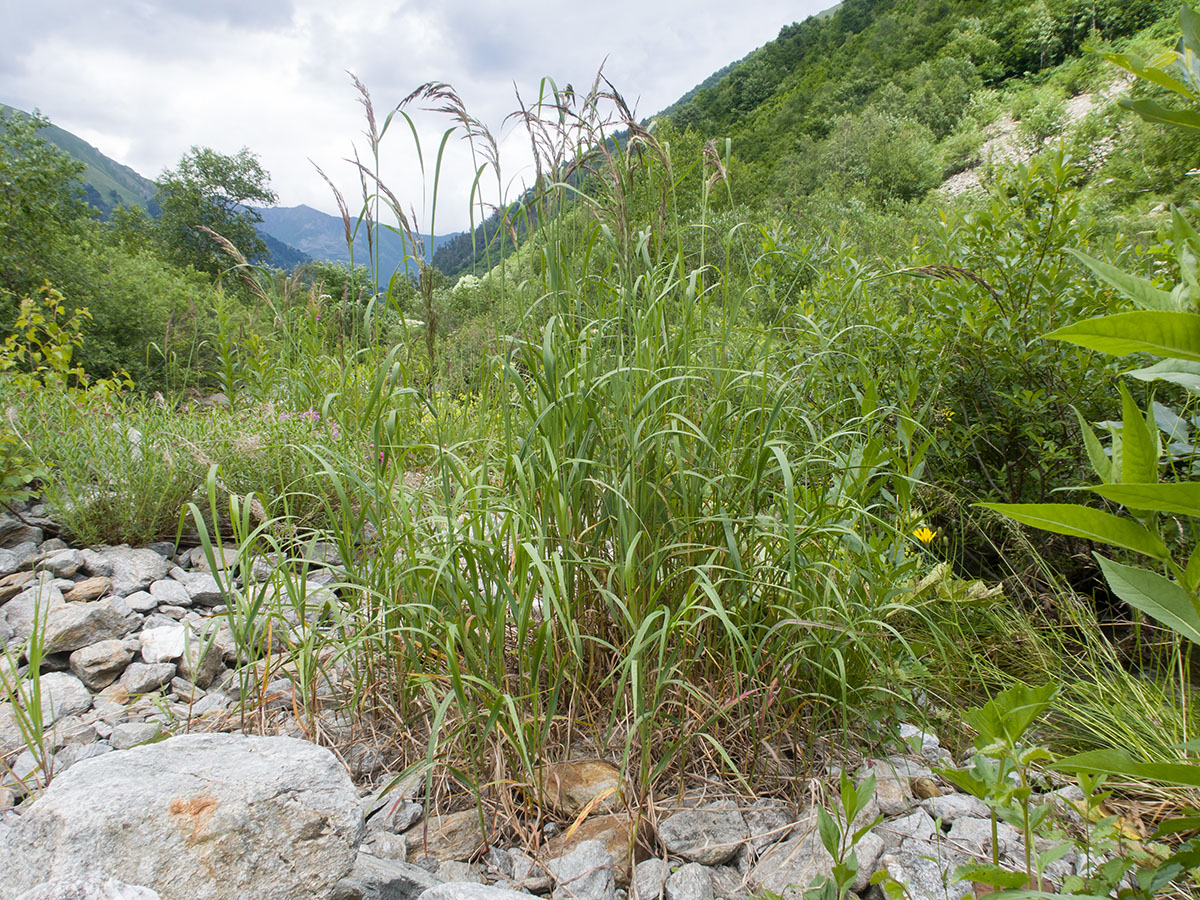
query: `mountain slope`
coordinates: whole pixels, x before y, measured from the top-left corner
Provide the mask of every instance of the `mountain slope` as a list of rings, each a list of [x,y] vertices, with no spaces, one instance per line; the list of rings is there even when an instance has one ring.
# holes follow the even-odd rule
[[[157,212],[155,184],[132,169],[109,158],[96,148],[72,133],[50,123],[39,132],[44,139],[87,166],[83,178],[86,199],[105,216],[119,204],[143,206],[153,214]],[[22,111],[0,104],[0,115],[28,115]]]
[[[256,209],[263,219],[262,228],[281,240],[314,258],[349,263],[350,253],[346,243],[344,221],[340,218],[304,205],[292,207],[273,207]],[[380,248],[380,280],[385,283],[392,273],[403,266],[407,252],[399,234],[384,228],[373,236]],[[418,235],[424,246],[426,260],[430,260],[442,245],[454,238],[456,234],[434,235]],[[354,262],[358,265],[366,264],[370,256],[365,233],[360,233],[355,240]]]

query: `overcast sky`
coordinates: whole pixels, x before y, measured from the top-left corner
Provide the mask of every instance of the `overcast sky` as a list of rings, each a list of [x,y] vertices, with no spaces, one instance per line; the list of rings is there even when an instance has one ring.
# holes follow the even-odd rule
[[[283,205],[307,204],[336,214],[333,197],[308,160],[315,162],[349,195],[360,194],[353,168],[343,161],[355,145],[364,150],[362,111],[347,71],[355,73],[371,92],[380,118],[418,85],[433,80],[452,83],[473,114],[502,135],[504,179],[515,186],[528,174],[528,138],[502,122],[515,105],[514,84],[529,101],[543,76],[585,90],[606,58],[604,72],[643,118],[660,110],[714,71],[776,36],[781,27],[832,5],[833,0],[745,0],[735,3],[706,3],[689,0],[611,0],[607,3],[457,0],[0,0],[0,102],[25,110],[38,109],[55,123],[97,146],[105,154],[153,179],[194,144],[232,154],[244,146],[259,154]],[[410,135],[399,120],[387,137],[383,181],[428,224]],[[465,147],[455,140],[439,195],[437,233],[467,228],[466,202],[471,166]],[[447,121],[427,114],[419,119],[429,161]]]

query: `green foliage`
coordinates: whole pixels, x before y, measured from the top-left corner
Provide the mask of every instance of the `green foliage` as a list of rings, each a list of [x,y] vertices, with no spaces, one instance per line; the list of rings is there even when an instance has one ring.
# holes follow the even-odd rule
[[[80,221],[89,217],[88,208],[80,198],[77,180],[85,167],[44,140],[38,132],[48,124],[46,118],[11,112],[0,116],[0,298],[6,292],[19,295],[33,292],[44,280],[61,283],[66,272],[62,252],[78,234]]]
[[[1080,352],[1065,366],[1060,355],[1038,339],[1047,330],[1098,310],[1103,299],[1078,288],[1076,262],[1068,250],[1089,240],[1091,225],[1081,214],[1077,164],[1057,151],[998,175],[984,207],[949,217],[937,249],[924,257],[933,265],[903,270],[924,277],[916,320],[911,326],[925,355],[942,374],[939,403],[950,411],[941,428],[944,437],[930,461],[929,478],[965,493],[1014,501],[1045,501],[1053,490],[1075,482],[1085,460],[1076,443],[1073,406],[1098,419],[1105,393],[1102,365]]]
[[[874,775],[869,775],[857,788],[844,769],[840,775],[839,794],[840,803],[836,804],[832,813],[824,807],[817,807],[818,833],[824,848],[832,859],[831,876],[821,878],[803,893],[805,900],[843,900],[850,891],[859,873],[859,865],[854,848],[869,831],[883,819],[882,814],[862,824],[855,822],[874,797],[876,783]]]
[[[232,156],[195,146],[183,156],[175,169],[165,170],[160,176],[157,200],[162,210],[156,229],[163,254],[177,265],[190,266],[215,277],[230,267],[223,250],[209,237],[196,229],[200,226],[210,228],[231,242],[251,262],[263,256],[268,249],[254,227],[262,218],[248,205],[253,204],[271,205],[278,199],[271,189],[269,176],[255,155],[245,148]]]

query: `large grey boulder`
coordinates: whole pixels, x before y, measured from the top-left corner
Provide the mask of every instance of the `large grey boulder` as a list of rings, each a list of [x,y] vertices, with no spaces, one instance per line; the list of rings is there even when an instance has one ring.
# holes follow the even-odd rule
[[[361,807],[349,776],[328,750],[294,738],[198,733],[79,762],[57,778],[0,840],[0,900],[13,900],[26,890],[49,879],[70,880],[93,875],[115,877],[153,889],[165,900],[291,900],[327,896],[352,866],[363,831]]]

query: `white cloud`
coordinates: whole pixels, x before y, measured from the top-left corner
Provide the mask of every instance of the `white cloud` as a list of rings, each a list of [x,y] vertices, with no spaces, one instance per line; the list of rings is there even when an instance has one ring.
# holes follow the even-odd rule
[[[359,194],[353,167],[341,161],[356,143],[363,152],[365,123],[347,70],[357,73],[370,88],[380,119],[417,85],[433,79],[453,83],[472,113],[497,131],[514,104],[513,83],[531,100],[543,75],[584,90],[606,56],[605,73],[643,116],[660,110],[715,70],[773,37],[782,26],[817,11],[833,0],[756,0],[706,9],[682,0],[646,4],[624,1],[602,6],[514,0],[503,4],[473,0],[344,0],[335,6],[321,0],[186,0],[91,2],[0,0],[0,17],[9,33],[0,70],[0,102],[42,113],[148,177],[155,177],[195,143],[231,153],[245,145],[260,155],[283,205],[303,203],[336,213],[332,197],[307,160],[318,162],[349,196]],[[408,203],[420,204],[421,183],[406,124],[395,119],[385,142],[383,179]],[[468,149],[453,139],[447,153],[438,232],[467,227],[466,198],[472,171]],[[422,115],[420,132],[429,167],[447,120]],[[510,177],[528,162],[527,142],[519,134],[502,142],[518,156],[505,165]]]

